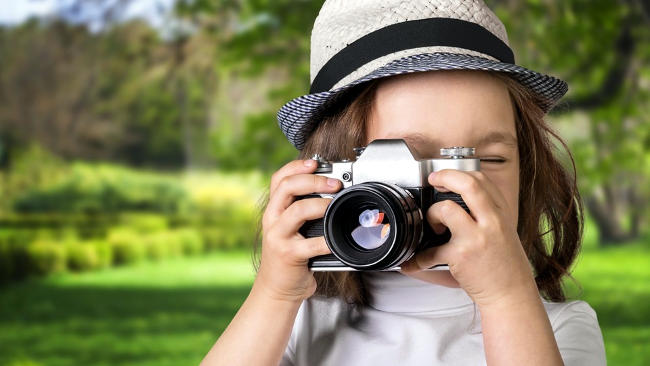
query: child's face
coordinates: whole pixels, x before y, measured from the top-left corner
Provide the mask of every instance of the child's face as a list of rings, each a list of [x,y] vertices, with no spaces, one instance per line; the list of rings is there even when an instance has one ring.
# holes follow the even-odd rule
[[[440,157],[439,148],[455,146],[476,147],[476,156],[481,158],[481,171],[491,180],[507,201],[509,217],[515,221],[511,224],[516,226],[518,213],[519,175],[519,158],[516,136],[514,110],[505,84],[487,73],[468,71],[434,71],[409,74],[389,78],[381,82],[378,87],[367,129],[368,143],[377,138],[402,138],[423,158]]]

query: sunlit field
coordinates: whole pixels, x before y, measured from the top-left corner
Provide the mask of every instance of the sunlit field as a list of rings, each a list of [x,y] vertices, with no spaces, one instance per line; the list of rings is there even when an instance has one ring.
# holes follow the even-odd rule
[[[79,274],[68,273],[11,285],[0,290],[0,365],[114,365],[118,364],[157,365],[197,364],[229,322],[247,295],[253,276],[249,252],[241,251],[215,253],[202,257],[177,258],[165,261]],[[622,247],[596,249],[587,244],[576,268],[575,277],[582,288],[582,297],[596,309],[605,339],[609,365],[646,365],[650,363],[650,280],[650,243],[638,242]],[[567,287],[574,298],[581,291],[570,281]]]

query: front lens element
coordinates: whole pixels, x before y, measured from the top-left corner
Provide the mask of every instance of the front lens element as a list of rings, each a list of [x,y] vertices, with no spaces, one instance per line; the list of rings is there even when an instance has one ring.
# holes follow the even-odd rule
[[[347,188],[340,192],[329,205],[324,217],[324,232],[326,241],[334,256],[346,265],[357,269],[382,270],[399,264],[413,253],[421,237],[422,232],[421,213],[412,195],[404,189],[395,185],[378,182],[365,182]]]
[[[390,232],[390,224],[386,215],[378,209],[364,209],[359,216],[359,225],[352,231],[351,235],[356,244],[365,249],[369,250],[378,248],[385,243],[389,236]]]

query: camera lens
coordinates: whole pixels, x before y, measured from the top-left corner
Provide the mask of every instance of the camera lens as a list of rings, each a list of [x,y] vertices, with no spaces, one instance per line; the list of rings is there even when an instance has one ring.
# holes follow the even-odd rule
[[[390,231],[390,223],[388,223],[387,215],[376,208],[372,208],[370,209],[364,209],[359,215],[358,221],[359,225],[352,231],[351,235],[355,243],[365,249],[375,249],[384,244],[388,238]]]
[[[422,233],[421,213],[412,195],[406,190],[395,185],[378,182],[368,182],[352,186],[340,192],[329,205],[324,217],[325,238],[333,254],[345,264],[356,269],[375,270],[385,269],[398,265],[412,254],[421,239]]]

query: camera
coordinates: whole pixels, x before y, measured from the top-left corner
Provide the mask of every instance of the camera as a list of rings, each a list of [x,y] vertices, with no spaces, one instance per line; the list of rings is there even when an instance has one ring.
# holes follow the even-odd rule
[[[447,169],[467,171],[479,171],[481,161],[474,157],[475,148],[459,147],[444,148],[440,150],[442,158],[430,159],[420,159],[409,147],[403,139],[376,139],[366,146],[353,148],[356,156],[355,161],[345,160],[330,162],[316,154],[311,158],[319,162],[315,174],[337,179],[343,182],[343,188],[336,193],[315,193],[295,198],[300,199],[315,197],[332,198],[322,219],[307,220],[298,231],[306,238],[324,236],[332,254],[314,257],[309,260],[309,268],[314,271],[370,271],[377,270],[384,271],[399,270],[402,263],[421,250],[446,243],[450,237],[449,231],[439,235],[434,232],[426,220],[424,214],[430,205],[443,200],[452,200],[469,212],[460,195],[452,192],[440,192],[429,184],[427,178],[431,172]]]

